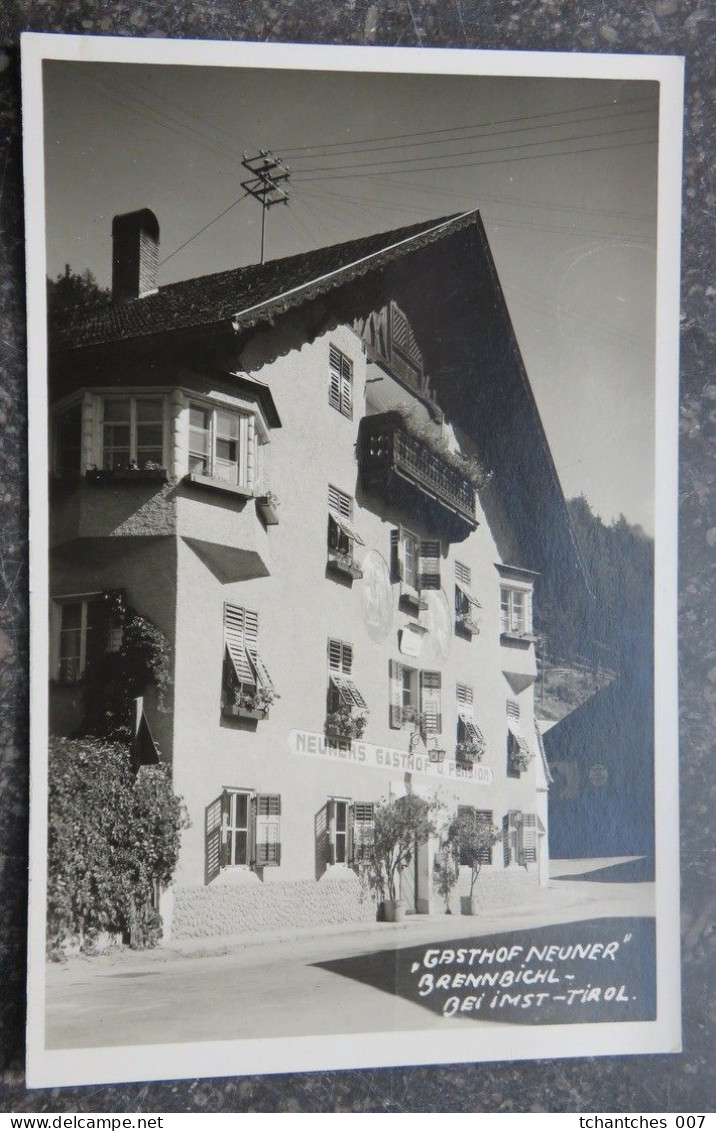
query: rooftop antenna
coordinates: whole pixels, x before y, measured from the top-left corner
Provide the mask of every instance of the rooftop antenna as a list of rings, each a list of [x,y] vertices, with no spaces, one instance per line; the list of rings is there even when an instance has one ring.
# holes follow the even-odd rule
[[[291,175],[290,168],[282,163],[281,159],[262,149],[257,156],[250,157],[244,152],[241,164],[251,175],[247,180],[241,182],[241,187],[262,205],[261,245],[260,263],[264,263],[266,211],[277,204],[289,205],[288,191],[281,184],[289,181]]]

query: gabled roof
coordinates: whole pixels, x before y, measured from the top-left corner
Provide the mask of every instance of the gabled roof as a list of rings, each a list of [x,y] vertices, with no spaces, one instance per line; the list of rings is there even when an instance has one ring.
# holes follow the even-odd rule
[[[271,261],[198,277],[170,284],[140,298],[73,310],[57,318],[50,331],[51,349],[69,350],[180,330],[233,322],[237,328],[253,325],[382,266],[476,221],[477,212],[445,217]]]

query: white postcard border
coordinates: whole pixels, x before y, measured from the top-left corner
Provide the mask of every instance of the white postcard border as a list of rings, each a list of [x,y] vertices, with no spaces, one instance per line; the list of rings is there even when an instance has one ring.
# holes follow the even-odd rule
[[[680,1051],[679,947],[677,634],[678,332],[684,60],[677,57],[270,44],[96,37],[27,33],[22,35],[22,65],[29,371],[30,635],[32,666],[30,688],[31,792],[28,948],[27,1081],[30,1087],[436,1063],[513,1060],[544,1058]],[[523,1027],[490,1023],[489,1033],[466,1030],[383,1033],[53,1051],[44,1048],[47,753],[47,624],[48,576],[46,263],[43,137],[42,62],[47,59],[222,67],[600,79],[651,80],[660,83],[657,288],[655,620],[655,791],[657,935],[657,1016],[656,1021]]]

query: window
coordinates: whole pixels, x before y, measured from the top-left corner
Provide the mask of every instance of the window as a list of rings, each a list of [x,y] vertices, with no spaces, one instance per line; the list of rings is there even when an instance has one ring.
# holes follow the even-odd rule
[[[281,815],[281,797],[277,794],[257,794],[250,790],[227,787],[205,810],[205,883],[211,883],[225,867],[261,868],[281,865],[280,819]]]
[[[164,466],[165,400],[163,396],[125,396],[102,396],[101,425],[102,447],[102,469],[107,470],[118,470],[133,467],[144,469],[149,465]]]
[[[258,613],[226,602],[224,606],[224,662],[222,706],[228,714],[241,714],[258,711],[261,718],[277,695],[267,669],[258,652]]]
[[[518,776],[526,770],[532,758],[532,753],[523,732],[519,702],[510,698],[506,702],[507,726],[508,734],[507,739],[508,773],[512,776]]]
[[[196,403],[191,403],[189,411],[189,473],[221,480],[249,490],[258,482],[258,458],[259,448],[254,416],[250,413],[238,412]]]
[[[509,586],[503,584],[500,588],[500,629],[502,634],[526,635],[532,632],[532,613],[531,590]]]
[[[474,720],[473,713],[473,688],[463,683],[456,683],[456,693],[458,718],[457,735],[457,758],[464,760],[473,760],[477,758],[481,758],[485,748],[485,743],[482,733]]]
[[[345,864],[349,858],[349,822],[350,804],[347,800],[331,799],[329,803],[329,834],[331,851],[330,856],[330,862],[336,864]]]
[[[476,831],[480,832],[491,833],[493,828],[493,811],[479,810],[471,806],[458,806],[457,814],[459,819],[473,825]],[[478,857],[478,864],[492,864],[492,845],[487,837],[485,843],[481,848]],[[460,865],[468,865],[472,862],[467,859],[465,854],[461,852]]]
[[[441,696],[441,673],[437,671],[420,670],[406,666],[400,662],[391,660],[389,664],[390,696],[390,726],[395,729],[411,726],[425,734],[438,734],[442,729]]]
[[[360,864],[368,862],[372,856],[374,837],[374,806],[372,802],[352,802],[348,799],[338,798],[330,798],[327,804],[328,844],[328,859],[330,864]]]
[[[353,366],[352,361],[332,344],[329,351],[330,382],[329,387],[329,404],[348,418],[352,420],[352,400]]]
[[[82,435],[82,403],[77,403],[56,414],[53,421],[53,471],[57,474],[72,472],[77,472],[81,471]]]
[[[401,597],[415,599],[423,590],[439,590],[441,586],[440,575],[441,543],[436,540],[422,540],[402,526],[391,532],[391,568],[392,580],[401,583]]]
[[[251,801],[250,795],[245,792],[227,792],[228,802],[228,810],[225,833],[226,853],[226,866],[247,866],[250,858],[249,845],[249,839],[250,821],[249,817]]]
[[[482,606],[472,593],[471,586],[471,569],[462,563],[455,561],[455,602],[456,626],[468,635],[479,634],[479,612]]]
[[[328,494],[329,515],[328,526],[328,543],[329,559],[340,563],[347,560],[354,561],[354,544],[364,545],[364,542],[353,526],[353,498],[349,495],[334,487],[329,485]]]
[[[537,841],[538,821],[534,813],[524,813],[518,810],[510,810],[503,819],[503,849],[505,866],[514,863],[526,868],[537,861]]]
[[[58,600],[55,605],[59,615],[57,642],[56,678],[63,683],[73,683],[81,679],[88,664],[104,651],[105,644],[104,631],[104,603],[101,596],[92,596],[85,598],[71,598]]]
[[[351,644],[337,639],[329,638],[328,643],[329,687],[329,711],[351,713],[353,709],[367,710],[367,704],[352,678],[353,648]]]

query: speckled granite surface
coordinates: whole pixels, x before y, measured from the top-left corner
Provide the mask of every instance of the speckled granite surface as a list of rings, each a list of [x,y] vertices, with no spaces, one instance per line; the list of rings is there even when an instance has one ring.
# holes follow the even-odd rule
[[[479,1112],[484,1111],[713,1111],[713,1095],[708,988],[714,965],[716,901],[713,894],[713,749],[716,666],[712,580],[716,539],[714,439],[716,432],[716,384],[713,374],[714,315],[707,268],[714,260],[714,196],[709,184],[708,122],[713,123],[713,85],[707,65],[714,54],[714,10],[707,0],[601,0],[569,5],[562,0],[246,0],[193,0],[189,2],[98,0],[7,0],[0,8],[0,417],[0,1015],[0,1111],[287,1111]],[[682,1055],[343,1072],[26,1092],[23,1080],[24,967],[27,794],[27,690],[26,421],[21,129],[19,105],[19,35],[22,30],[246,40],[682,54],[688,57],[682,323],[681,561],[680,602],[682,901],[684,1049]]]

